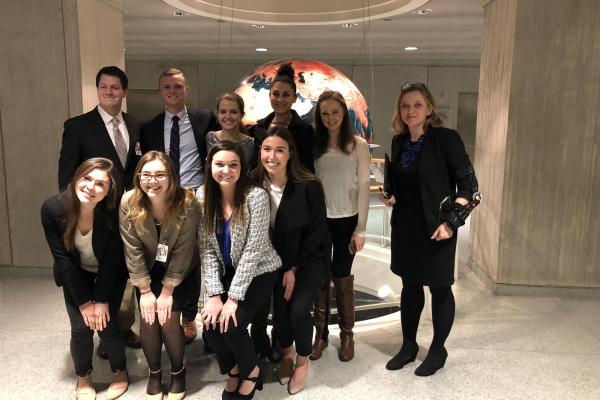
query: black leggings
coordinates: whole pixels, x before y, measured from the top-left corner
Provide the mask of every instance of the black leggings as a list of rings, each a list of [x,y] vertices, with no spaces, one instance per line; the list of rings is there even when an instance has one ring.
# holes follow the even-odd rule
[[[322,283],[325,267],[324,260],[319,260],[297,271],[295,275],[295,283],[291,298],[288,302],[284,298],[284,290],[282,283],[283,271],[280,271],[274,290],[274,303],[275,321],[274,328],[281,347],[286,348],[295,343],[297,355],[308,357],[312,350],[312,338],[313,324],[311,313],[317,290]]]
[[[75,368],[76,374],[81,377],[85,376],[92,371],[93,342],[94,332],[86,326],[78,306],[67,289],[63,286],[63,291],[66,309],[70,320],[71,330],[70,349]],[[123,334],[117,328],[117,317],[126,283],[126,279],[119,279],[115,284],[108,303],[110,319],[106,328],[98,333],[105,351],[109,360],[111,369],[113,372],[126,370],[125,345]],[[89,289],[92,293],[96,274],[82,270],[82,274]]]
[[[351,239],[358,222],[358,214],[350,217],[338,218],[327,218],[327,223],[331,237],[333,248],[333,252],[331,264],[331,270],[333,277],[343,278],[349,276],[351,273],[352,264],[354,259],[354,254],[351,254],[348,247],[351,241]]]
[[[438,349],[442,348],[452,328],[455,312],[455,303],[453,294],[450,286],[442,287],[428,287],[432,296],[432,316],[434,332],[431,348]],[[423,286],[413,285],[404,285],[401,294],[401,321],[404,343],[416,343],[416,336],[421,313],[424,307],[425,300]]]
[[[258,309],[272,290],[278,275],[278,270],[254,277],[247,289],[243,300],[238,302],[236,313],[237,327],[230,321],[226,332],[221,335],[218,322],[214,330],[211,325],[206,331],[206,338],[209,346],[215,350],[221,373],[226,374],[237,365],[240,372],[241,379],[245,379],[257,365],[257,360],[253,344],[247,328]],[[228,274],[222,278],[223,288],[227,291],[231,283],[232,276]],[[224,304],[227,300],[227,293],[222,293],[221,298]]]

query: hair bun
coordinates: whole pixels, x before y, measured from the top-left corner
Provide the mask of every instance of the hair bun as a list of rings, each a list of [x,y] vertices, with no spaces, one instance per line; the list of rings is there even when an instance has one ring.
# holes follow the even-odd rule
[[[278,69],[276,75],[279,76],[285,76],[289,78],[293,81],[294,81],[295,73],[294,68],[293,68],[291,63],[287,63],[281,64]]]

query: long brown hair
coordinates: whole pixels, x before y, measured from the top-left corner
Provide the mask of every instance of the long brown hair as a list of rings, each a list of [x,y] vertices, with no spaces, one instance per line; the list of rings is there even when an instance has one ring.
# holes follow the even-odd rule
[[[344,98],[340,92],[328,90],[322,93],[319,97],[315,108],[313,117],[315,134],[315,147],[314,152],[315,160],[327,152],[328,147],[329,131],[323,122],[320,114],[322,101],[333,100],[339,103],[343,111],[343,117],[340,129],[340,134],[338,138],[338,143],[340,150],[346,154],[350,154],[356,145],[355,135],[350,124],[348,108]]]
[[[99,157],[95,158],[91,158],[83,162],[75,172],[73,179],[69,184],[63,194],[65,201],[65,211],[66,227],[63,239],[66,249],[70,251],[74,249],[74,239],[81,208],[79,199],[76,192],[77,181],[94,170],[97,169],[105,172],[109,179],[109,187],[108,192],[104,199],[95,206],[94,213],[96,215],[107,210],[114,210],[117,206],[121,190],[118,176],[111,160],[104,158]]]
[[[269,130],[263,139],[262,144],[268,137],[278,137],[282,139],[287,143],[290,155],[290,158],[287,163],[286,168],[286,174],[288,179],[294,182],[300,182],[313,180],[318,181],[318,178],[303,166],[299,158],[294,139],[292,135],[286,127],[278,127]],[[259,161],[257,166],[253,172],[253,176],[257,182],[261,184],[265,180],[270,180],[269,175],[262,164],[259,149]]]
[[[204,182],[204,198],[202,206],[203,210],[203,227],[209,235],[216,232],[217,224],[219,220],[223,218],[222,209],[222,195],[220,186],[214,179],[212,175],[212,161],[215,154],[220,151],[230,151],[235,153],[238,157],[240,161],[240,176],[235,186],[234,195],[234,209],[231,218],[231,225],[242,224],[245,222],[244,209],[246,193],[251,186],[255,186],[248,177],[244,154],[240,145],[232,141],[224,140],[216,143],[211,147],[206,160]]]
[[[188,207],[194,201],[194,196],[191,190],[187,191],[180,186],[178,182],[178,178],[173,163],[165,153],[157,151],[149,151],[141,157],[135,169],[133,180],[133,194],[129,200],[125,218],[133,223],[138,232],[142,232],[145,221],[149,217],[152,206],[147,194],[141,188],[140,176],[142,168],[147,163],[158,159],[165,166],[169,181],[169,185],[166,191],[165,208],[165,219],[163,223],[178,225],[185,212],[184,208]]]
[[[431,114],[427,118],[424,124],[426,130],[428,126],[439,127],[443,126],[443,121],[439,115],[436,108],[433,96],[427,87],[424,83],[412,83],[410,84],[406,84],[401,87],[401,92],[397,100],[395,109],[392,120],[392,126],[395,132],[402,134],[408,133],[408,127],[401,118],[401,110],[400,110],[402,98],[405,93],[417,91],[422,94],[427,104],[431,110]]]

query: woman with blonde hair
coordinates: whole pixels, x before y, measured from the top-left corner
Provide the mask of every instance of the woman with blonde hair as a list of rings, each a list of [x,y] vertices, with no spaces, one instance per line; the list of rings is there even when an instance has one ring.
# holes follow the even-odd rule
[[[428,286],[432,296],[433,338],[425,359],[415,370],[417,376],[429,376],[444,366],[448,355],[445,344],[453,323],[455,312],[455,303],[451,287],[454,282],[454,263],[458,229],[469,214],[472,200],[478,197],[477,179],[458,132],[443,127],[430,91],[423,82],[403,85],[396,104],[392,125],[397,133],[392,139],[391,176],[392,189],[387,198],[381,196],[381,201],[388,206],[393,206],[391,221],[391,270],[402,278],[402,287],[400,303],[403,342],[399,352],[385,365],[388,370],[398,370],[416,359],[419,349],[416,339],[420,316],[425,303],[423,286]]]
[[[146,391],[146,399],[162,399],[161,349],[164,342],[171,363],[171,378],[168,400],[178,400],[185,397],[185,367],[183,363],[185,340],[180,320],[181,310],[186,294],[193,287],[191,269],[198,261],[197,234],[198,206],[192,189],[180,188],[172,162],[166,154],[156,151],[149,151],[141,157],[136,168],[134,178],[134,189],[124,194],[120,205],[120,227],[125,249],[125,256],[132,284],[136,286],[141,318],[140,334],[142,345],[150,370],[150,376]]]

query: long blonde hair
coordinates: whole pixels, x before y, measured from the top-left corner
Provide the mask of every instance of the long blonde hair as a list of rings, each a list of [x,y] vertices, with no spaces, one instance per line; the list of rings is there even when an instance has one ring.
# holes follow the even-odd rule
[[[173,164],[169,157],[164,152],[154,151],[149,151],[143,155],[136,166],[133,181],[134,186],[133,193],[128,203],[128,208],[125,214],[125,218],[131,222],[139,233],[144,230],[144,223],[150,214],[152,206],[147,194],[141,188],[140,176],[143,166],[147,163],[156,160],[161,161],[165,167],[169,180],[169,185],[166,192],[165,211],[165,218],[163,223],[168,224],[172,224],[178,226],[185,214],[185,208],[189,207],[192,202],[196,201],[192,190],[187,190],[181,187],[178,182],[178,177]]]

